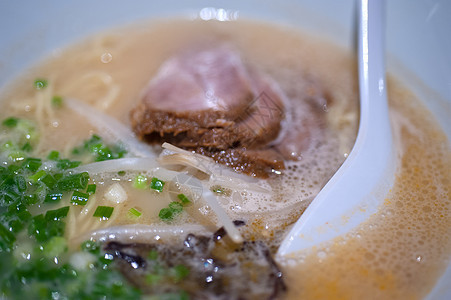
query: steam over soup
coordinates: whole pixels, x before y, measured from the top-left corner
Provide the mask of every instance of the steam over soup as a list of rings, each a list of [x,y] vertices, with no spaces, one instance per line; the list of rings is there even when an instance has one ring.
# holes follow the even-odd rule
[[[284,235],[348,155],[355,139],[358,122],[358,91],[354,58],[341,49],[293,31],[272,25],[241,21],[228,23],[173,20],[164,22],[140,25],[104,33],[54,53],[52,57],[30,70],[1,93],[1,178],[0,259],[2,295],[6,298],[136,298],[152,295],[165,299],[230,299],[421,298],[429,292],[451,253],[449,198],[451,160],[448,141],[433,119],[415,98],[394,80],[389,79],[389,97],[400,165],[394,186],[379,212],[353,232],[321,247],[300,253],[289,261],[273,257]]]

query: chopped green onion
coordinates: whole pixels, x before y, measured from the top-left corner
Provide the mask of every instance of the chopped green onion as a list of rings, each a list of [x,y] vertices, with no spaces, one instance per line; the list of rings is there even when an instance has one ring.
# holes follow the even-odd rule
[[[86,205],[87,201],[88,201],[89,195],[86,193],[81,192],[77,191],[74,191],[72,196],[71,199],[71,203],[73,203],[75,205]]]
[[[33,182],[37,182],[39,179],[47,174],[46,171],[42,170],[39,171],[32,175],[28,177],[29,180]]]
[[[60,192],[49,192],[51,193],[47,193],[45,197],[44,202],[59,202],[62,198],[63,194]]]
[[[111,254],[107,253],[102,256],[99,257],[99,261],[102,265],[102,269],[106,270],[108,266],[109,265],[113,262],[114,258],[115,257]],[[115,283],[113,283],[113,288],[115,287]]]
[[[64,237],[60,236],[57,236],[53,237],[45,244],[44,249],[44,255],[48,258],[52,258],[60,256],[62,253],[66,252],[68,248],[66,239]]]
[[[96,254],[96,255],[100,253],[101,246],[100,248],[100,246],[97,242],[88,240],[88,241],[83,242],[80,246],[82,251],[93,253],[91,254]]]
[[[96,184],[89,184],[87,187],[87,188],[86,192],[90,195],[94,194],[96,191]]]
[[[113,212],[114,208],[115,207],[105,206],[98,206],[95,211],[93,215],[95,217],[99,217],[103,219],[104,220],[106,220],[110,218]]]
[[[190,204],[191,202],[188,197],[183,194],[178,194],[177,197],[181,202],[184,205]]]
[[[172,209],[168,208],[164,208],[160,210],[159,214],[159,218],[163,220],[164,221],[169,221],[173,219],[174,215],[174,213]]]
[[[28,229],[28,233],[34,236],[38,242],[44,242],[48,240],[54,236],[63,236],[65,227],[65,223],[61,220],[55,221],[57,220],[46,220],[43,214],[41,214],[34,217],[29,225]]]
[[[47,87],[48,83],[46,79],[36,79],[34,82],[34,88],[38,90],[43,89]]]
[[[84,173],[80,173],[68,175],[61,178],[57,184],[58,188],[63,191],[67,191],[79,189],[86,189],[89,179],[89,174],[86,172],[82,172]]]
[[[22,161],[25,159],[25,154],[21,151],[15,151],[8,154],[8,158],[15,162]]]
[[[147,180],[148,180],[146,176],[142,175],[138,174],[140,175],[136,175],[133,182],[133,187],[139,189],[145,189],[147,186]]]
[[[18,118],[14,117],[10,117],[6,119],[2,122],[2,126],[3,125],[7,127],[12,128],[16,127],[19,120]]]
[[[40,181],[44,183],[45,185],[51,189],[53,188],[57,181],[55,179],[52,175],[48,174],[47,174],[41,178],[40,177]]]
[[[52,210],[47,211],[45,215],[45,219],[48,221],[53,220],[57,221],[67,216],[69,210],[69,206],[66,206],[58,209]]]
[[[57,160],[57,167],[62,170],[70,169],[73,168],[77,167],[82,163],[79,161],[71,161],[67,159],[59,159],[61,160]]]
[[[56,179],[55,180],[59,181],[62,177],[63,178],[64,175],[61,173],[57,173],[52,176]]]
[[[174,214],[175,214],[179,213],[183,211],[183,207],[181,203],[177,202],[171,202],[168,207],[172,210]]]
[[[84,141],[83,145],[76,147],[72,150],[72,154],[77,155],[83,155],[88,153],[91,154],[94,161],[102,161],[115,159],[123,157],[127,152],[124,147],[119,144],[110,146],[105,144],[102,139],[102,138],[97,135],[92,135],[90,139]]]
[[[31,152],[33,149],[32,145],[28,142],[26,142],[21,149],[22,150],[26,152]]]
[[[165,182],[154,177],[151,180],[150,188],[155,190],[159,192],[162,192]]]
[[[27,185],[26,181],[24,177],[20,175],[18,175],[14,177],[14,182],[16,187],[19,192],[23,192],[27,189]]]
[[[59,158],[59,152],[57,151],[51,151],[47,157],[47,159],[52,160],[58,160]]]
[[[38,159],[40,158],[35,158],[29,157],[25,159],[22,164],[22,168],[25,168],[31,171],[31,172],[35,172],[40,168],[42,164],[42,160]]]
[[[127,152],[123,149],[120,149],[120,147],[113,147],[114,149],[113,150],[109,147],[105,145],[100,137],[96,135],[93,135],[90,140],[86,141],[83,148],[96,156],[96,161],[101,161],[119,158],[123,157],[123,155]]]
[[[16,239],[15,235],[12,233],[4,226],[0,223],[0,249],[2,250],[6,250],[11,249]]]
[[[161,209],[159,213],[159,217],[164,221],[168,221],[172,220],[175,216],[183,211],[183,207],[182,203],[174,201],[168,205],[168,207]]]
[[[39,202],[39,199],[37,195],[35,194],[30,194],[32,195],[27,195],[23,198],[22,202],[26,205],[31,205],[35,204]]]
[[[138,218],[143,214],[140,211],[134,208],[130,208],[129,213],[129,215],[133,218]]]
[[[52,101],[51,100],[52,106],[53,106],[57,108],[61,108],[63,104],[63,98],[60,96],[53,96]]]
[[[117,175],[118,174],[119,176],[123,176],[127,173],[124,171],[118,171]]]

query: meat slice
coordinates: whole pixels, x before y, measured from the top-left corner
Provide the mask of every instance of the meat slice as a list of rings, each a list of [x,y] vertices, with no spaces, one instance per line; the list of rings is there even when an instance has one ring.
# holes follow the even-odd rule
[[[245,65],[238,54],[226,46],[221,46],[216,48],[202,49],[193,49],[170,58],[161,67],[157,74],[144,90],[139,103],[131,112],[131,122],[134,132],[141,138],[154,143],[168,142],[180,147],[198,152],[211,157],[218,162],[229,166],[238,171],[260,177],[266,177],[274,170],[283,170],[285,159],[296,159],[296,155],[307,145],[310,122],[303,120],[292,122],[293,112],[286,97],[277,84],[270,78]],[[310,115],[308,105],[304,105],[307,109],[304,115]],[[291,125],[302,125],[302,129]],[[309,118],[316,118],[312,113]]]
[[[255,74],[251,76],[238,55],[226,47],[199,51],[191,51],[171,58],[162,65],[156,77],[151,80],[144,92],[140,103],[131,111],[131,121],[133,129],[139,137],[149,139],[153,141],[166,141],[182,147],[196,147],[200,146],[224,150],[238,145],[248,147],[255,145],[260,145],[272,140],[280,133],[280,122],[283,117],[284,104],[281,98],[272,88],[273,83],[267,79]]]
[[[195,151],[200,154],[212,157],[217,162],[232,168],[238,172],[252,175],[257,177],[264,178],[268,177],[272,170],[282,170],[285,168],[284,163],[285,158],[281,154],[278,149],[273,147],[256,149],[254,150],[242,147],[232,148],[225,150],[208,149],[203,147],[198,147]]]

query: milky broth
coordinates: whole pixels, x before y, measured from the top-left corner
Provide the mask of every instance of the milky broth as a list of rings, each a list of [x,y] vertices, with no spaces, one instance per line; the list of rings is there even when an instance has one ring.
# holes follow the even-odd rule
[[[451,154],[447,138],[438,126],[433,117],[415,97],[393,81],[389,81],[388,90],[392,118],[397,140],[401,144],[400,170],[396,175],[395,184],[385,199],[380,211],[357,229],[345,237],[338,238],[326,245],[305,252],[299,255],[299,263],[286,269],[286,275],[294,281],[298,282],[289,293],[288,299],[421,299],[427,295],[446,266],[450,263],[451,241],[450,233],[451,225],[450,211],[451,207]]]
[[[140,93],[165,59],[197,42],[212,45],[226,42],[239,50],[245,62],[272,76],[295,104],[305,87],[303,81],[305,76],[319,81],[326,89],[330,99],[323,112],[328,124],[323,136],[315,139],[300,161],[286,163],[287,169],[280,175],[259,183],[273,191],[266,194],[245,191],[219,198],[220,202],[233,219],[245,219],[249,224],[243,232],[247,238],[266,240],[276,249],[289,225],[295,221],[349,153],[355,138],[358,119],[358,92],[355,59],[344,50],[296,31],[271,25],[244,21],[230,22],[172,20],[147,24],[107,32],[64,49],[56,49],[48,60],[30,70],[15,82],[0,96],[3,106],[0,113],[2,119],[11,115],[37,120],[42,126],[40,134],[42,141],[35,154],[45,157],[50,150],[62,151],[64,157],[70,157],[71,149],[95,133],[102,135],[82,117],[64,107],[57,110],[49,108],[49,94],[82,100],[129,125],[129,112],[139,99]],[[450,208],[451,160],[448,141],[432,117],[415,98],[395,80],[389,80],[388,93],[397,140],[400,147],[400,171],[396,176],[395,184],[379,213],[349,236],[335,240],[324,247],[300,253],[299,258],[287,264],[282,261],[290,299],[343,299],[420,298],[428,292],[449,261],[451,250],[451,238],[447,233],[451,228]],[[103,223],[103,226],[133,224],[137,220],[130,220],[125,213],[129,208],[138,205],[149,213],[138,222],[148,224],[161,224],[157,212],[171,201],[163,195],[152,194],[153,204],[144,209],[146,195],[132,187],[132,176],[111,175],[92,178],[99,185],[98,200],[101,205],[108,204],[101,196],[112,182],[119,182],[127,192],[129,199],[139,199],[125,204],[113,223]],[[215,216],[206,205],[195,205],[180,222],[215,225]],[[50,82],[46,91],[36,91],[31,84],[36,78],[45,78]]]

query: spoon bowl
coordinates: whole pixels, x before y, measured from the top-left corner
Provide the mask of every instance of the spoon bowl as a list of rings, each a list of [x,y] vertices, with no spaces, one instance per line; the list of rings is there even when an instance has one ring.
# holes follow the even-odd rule
[[[358,43],[358,59],[360,106],[360,120],[357,138],[354,146],[350,154],[343,164],[315,198],[285,238],[279,248],[277,255],[285,257],[303,249],[312,247],[347,233],[375,213],[393,183],[395,168],[395,155],[387,104],[384,57],[384,33],[385,5],[384,1],[374,0],[359,0]]]

